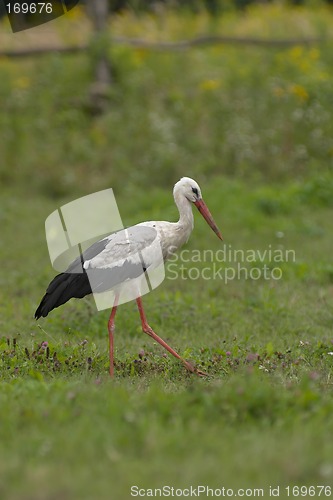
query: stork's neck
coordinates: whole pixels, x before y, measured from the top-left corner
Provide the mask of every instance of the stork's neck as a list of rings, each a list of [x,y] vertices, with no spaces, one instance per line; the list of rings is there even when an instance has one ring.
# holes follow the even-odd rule
[[[186,236],[185,242],[187,240],[194,227],[194,220],[193,216],[191,203],[182,193],[176,192],[174,195],[175,202],[179,211],[179,221],[177,222],[177,226]]]

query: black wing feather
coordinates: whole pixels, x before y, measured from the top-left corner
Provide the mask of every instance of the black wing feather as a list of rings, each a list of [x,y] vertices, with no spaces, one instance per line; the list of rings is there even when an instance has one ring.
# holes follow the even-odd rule
[[[145,263],[141,254],[141,262],[136,262],[125,258],[121,265],[106,269],[92,268],[84,269],[83,265],[85,261],[91,260],[102,252],[110,242],[110,237],[107,237],[94,243],[71,263],[68,267],[65,272],[58,275],[51,281],[35,313],[35,318],[46,317],[49,312],[63,304],[72,298],[81,298],[93,292],[104,292],[111,289],[127,280],[137,278],[149,267],[149,263]],[[152,240],[156,237],[156,231],[150,228],[145,228],[149,233]],[[113,238],[121,231],[111,234]],[[132,228],[132,231],[138,231],[138,228]]]
[[[82,273],[61,273],[54,278],[49,285],[43,298],[35,313],[35,318],[46,317],[50,311],[66,302],[72,298],[81,298],[93,292],[104,292],[127,280],[136,278],[146,271],[146,265],[143,263],[134,264],[126,259],[122,266],[116,267],[112,269],[89,269],[89,278],[85,269],[81,265]]]

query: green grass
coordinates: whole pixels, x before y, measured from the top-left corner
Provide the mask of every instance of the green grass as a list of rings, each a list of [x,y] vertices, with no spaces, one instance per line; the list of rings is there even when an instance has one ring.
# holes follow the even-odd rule
[[[92,117],[89,102],[90,63],[85,56],[69,59],[55,56],[22,64],[5,61],[0,62],[0,93],[4,103],[0,110],[1,229],[0,326],[0,497],[8,500],[28,500],[130,498],[130,485],[152,488],[168,485],[180,488],[201,485],[217,488],[264,488],[268,498],[269,486],[281,486],[280,498],[286,498],[284,486],[332,484],[333,464],[331,446],[333,400],[332,395],[333,309],[332,222],[333,188],[332,161],[331,50],[324,45],[316,49],[271,50],[230,48],[195,50],[181,54],[155,54],[114,47],[111,52],[118,73],[106,114]],[[112,185],[125,226],[150,218],[175,220],[177,215],[172,199],[171,188],[181,175],[195,176],[225,240],[222,244],[195,212],[195,229],[186,248],[193,257],[195,251],[231,249],[289,249],[295,251],[296,260],[276,264],[283,272],[281,280],[250,279],[220,280],[191,279],[192,268],[212,272],[214,268],[236,267],[237,263],[216,260],[176,262],[184,265],[183,277],[173,280],[174,264],[169,262],[164,283],[143,299],[151,327],[184,356],[210,375],[205,378],[194,377],[142,332],[135,302],[121,306],[116,317],[115,349],[116,373],[113,381],[108,376],[107,311],[97,313],[92,299],[73,300],[36,323],[32,315],[54,273],[49,262],[43,225],[47,216],[66,201]],[[279,19],[287,19],[297,29],[299,19],[305,19],[311,36],[331,20],[330,11],[281,10]],[[239,19],[229,18],[228,30],[253,34],[266,20],[275,35],[271,12],[263,7]],[[139,34],[131,16],[115,19],[115,34]],[[202,14],[187,20],[188,37],[201,27],[216,29]],[[179,38],[179,19],[169,15],[162,31]],[[256,261],[243,263],[247,271],[273,263]],[[154,18],[143,18],[155,35]]]

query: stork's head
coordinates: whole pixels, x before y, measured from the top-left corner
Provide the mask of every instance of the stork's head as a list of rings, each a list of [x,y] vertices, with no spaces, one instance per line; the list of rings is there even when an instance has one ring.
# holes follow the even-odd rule
[[[181,194],[191,202],[195,202],[202,199],[201,193],[201,189],[196,181],[188,177],[183,177],[175,184],[174,189],[174,194]]]
[[[212,216],[207,206],[202,198],[201,191],[200,187],[196,181],[191,178],[187,177],[183,177],[175,184],[173,192],[175,197],[182,196],[195,205],[206,221],[216,234],[221,240],[223,239],[221,234],[217,226],[214,221]]]

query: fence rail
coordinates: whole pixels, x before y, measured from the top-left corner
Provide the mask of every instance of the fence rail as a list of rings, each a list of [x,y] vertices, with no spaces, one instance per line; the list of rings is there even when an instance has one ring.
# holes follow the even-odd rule
[[[297,45],[312,45],[324,42],[324,38],[280,39],[269,39],[245,37],[243,38],[227,36],[210,36],[208,35],[186,40],[171,42],[149,42],[143,39],[119,37],[112,37],[110,40],[110,46],[115,45],[125,45],[136,48],[141,48],[154,51],[180,51],[195,47],[225,44],[248,46],[257,46],[277,48],[291,47]],[[65,54],[74,54],[88,50],[89,45],[80,45],[67,47],[62,46],[56,47],[48,47],[34,48],[15,50],[0,50],[0,57],[17,58],[35,56],[40,56],[55,52]]]

